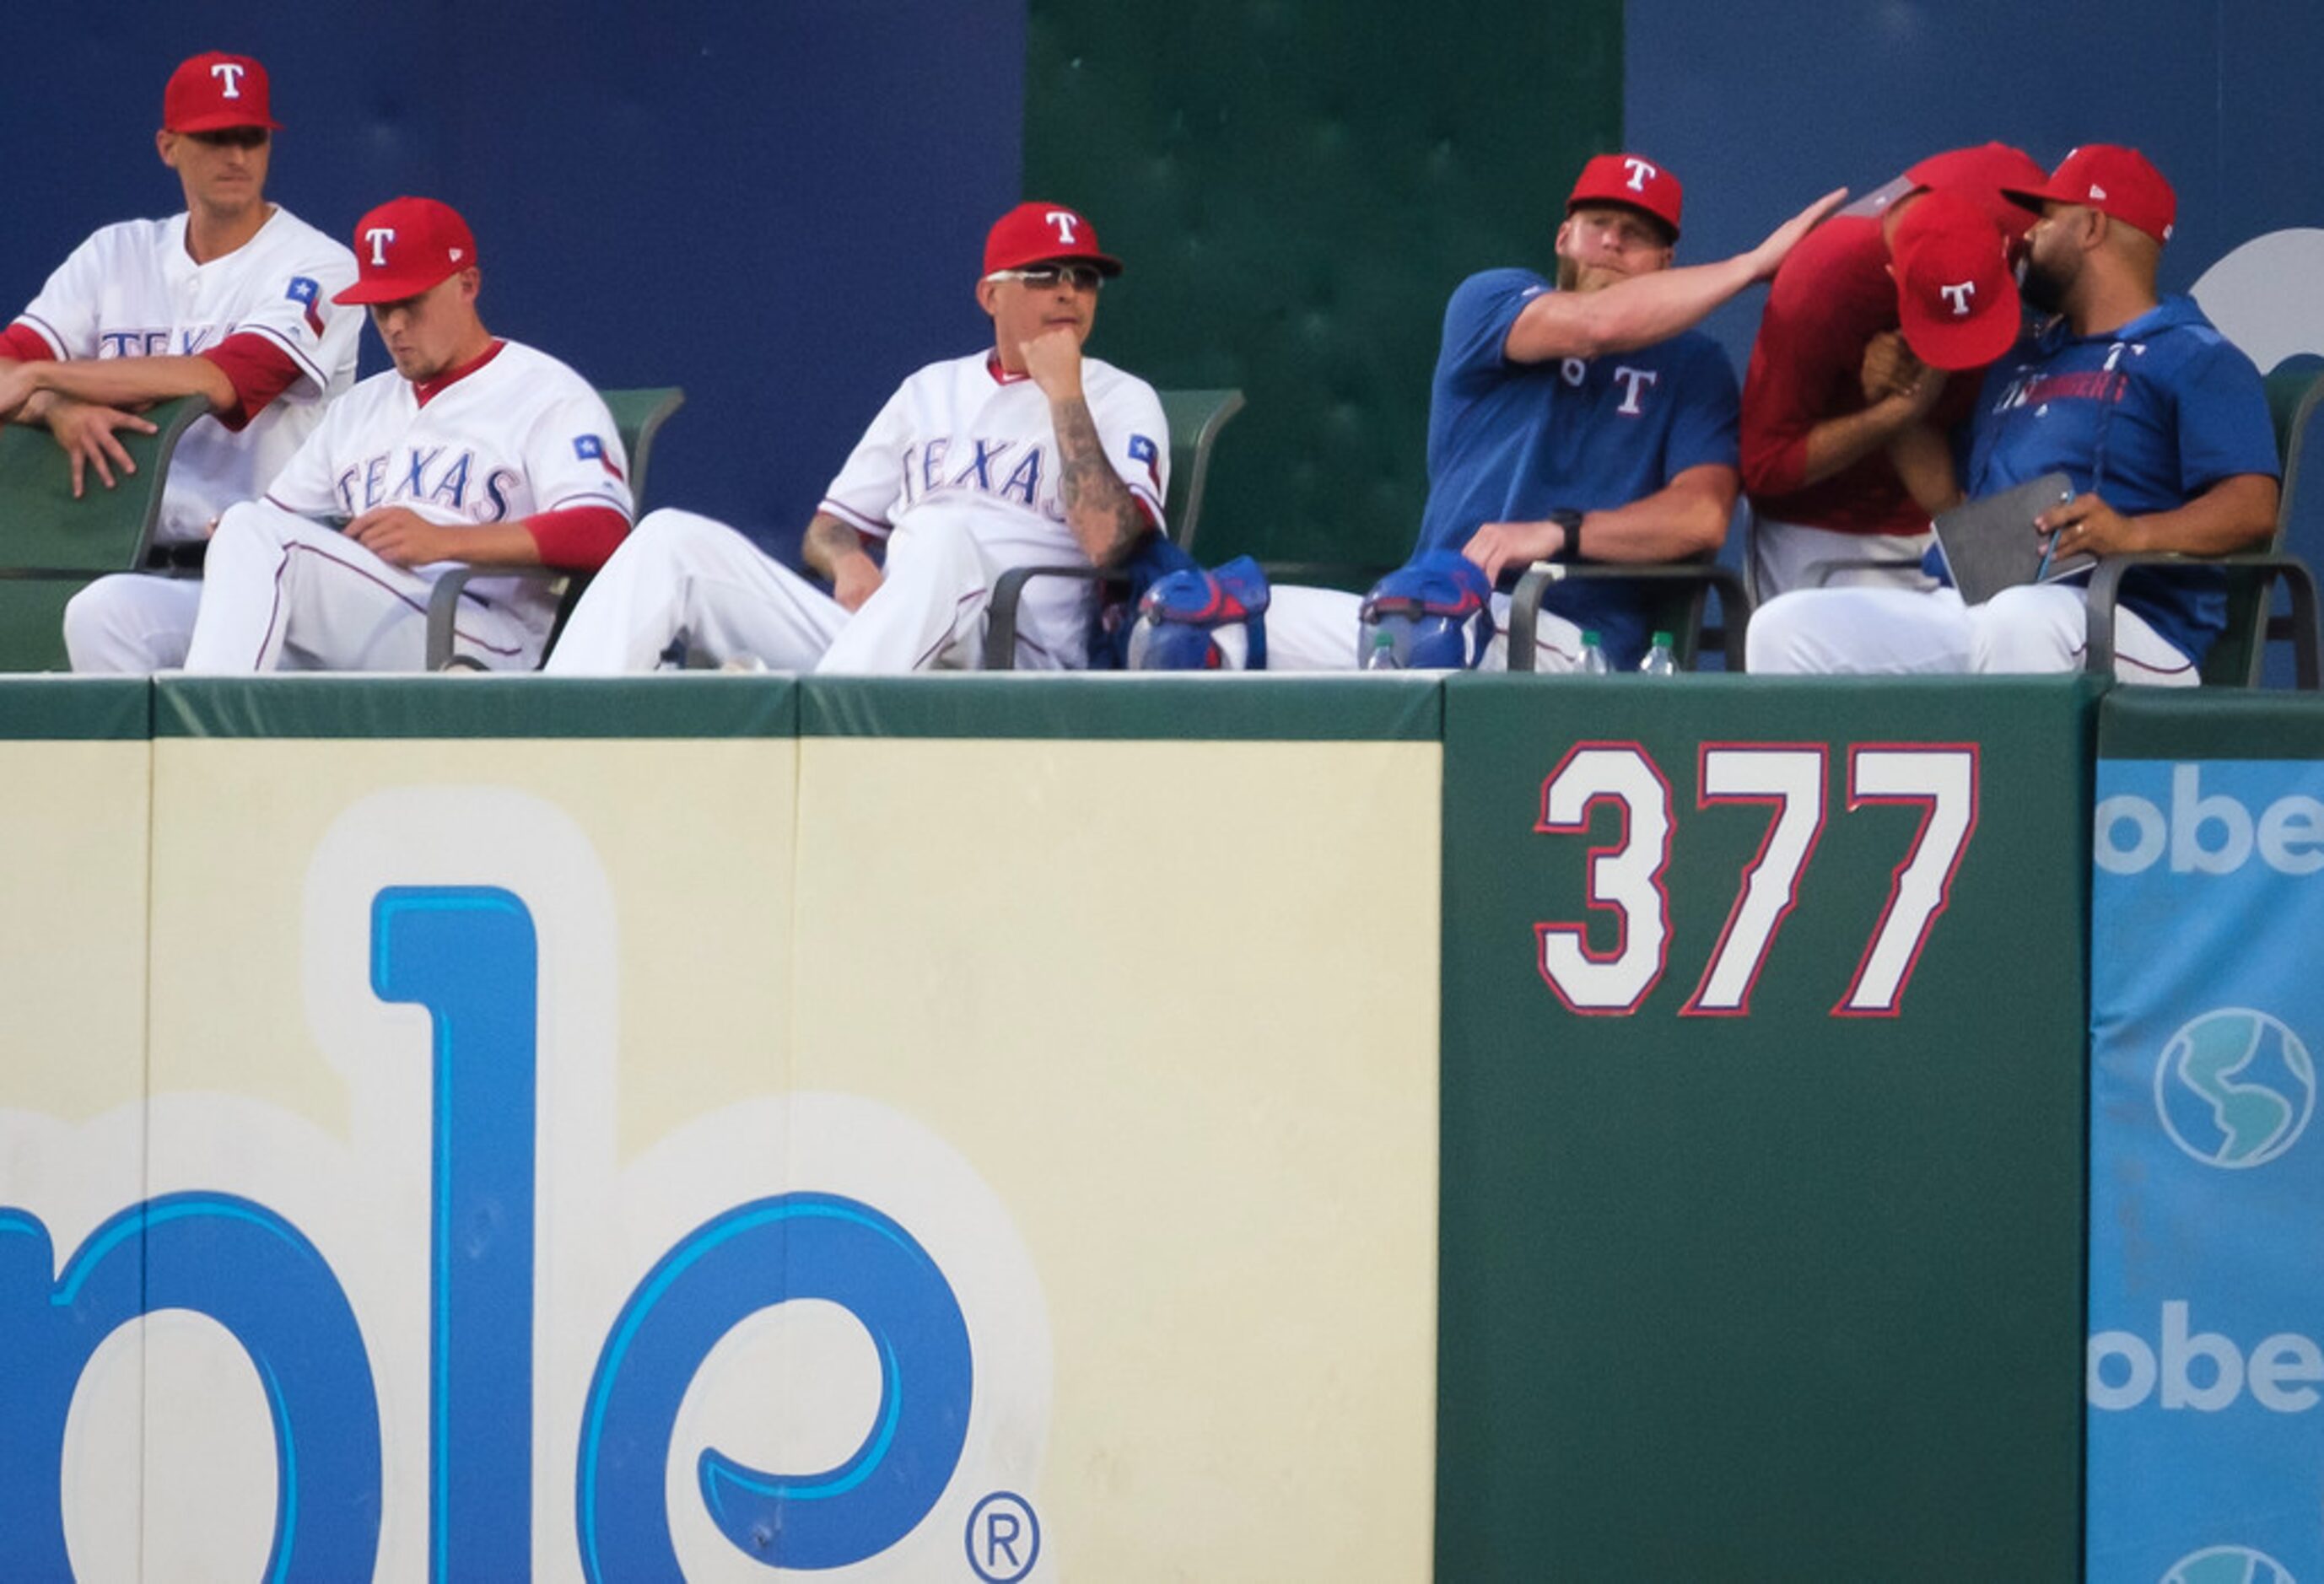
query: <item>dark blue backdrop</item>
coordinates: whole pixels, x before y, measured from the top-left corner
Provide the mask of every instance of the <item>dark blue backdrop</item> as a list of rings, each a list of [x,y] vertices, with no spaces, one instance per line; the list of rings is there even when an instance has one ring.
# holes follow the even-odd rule
[[[1626,136],[1632,147],[1665,161],[1686,183],[1685,259],[1704,260],[1747,246],[1821,190],[1844,182],[1860,190],[1881,184],[1926,152],[1997,138],[2017,144],[2048,167],[2079,142],[2120,142],[2142,148],[2172,181],[2180,198],[2179,231],[2165,253],[2164,286],[2183,290],[2221,255],[2252,236],[2285,226],[2324,224],[2324,16],[2311,0],[2066,0],[2033,7],[2010,0],[1837,0],[1812,6],[1735,6],[1714,0],[1628,0],[1625,19]],[[1711,327],[1743,365],[1757,319],[1758,292],[1717,315]]]
[[[327,7],[259,0],[123,0],[105,7],[23,7],[10,15],[10,85],[0,99],[0,145],[10,151],[12,215],[0,232],[0,316],[14,315],[72,246],[100,223],[181,208],[181,192],[152,151],[163,82],[180,59],[212,47],[255,54],[273,74],[278,139],[269,194],[327,232],[346,238],[364,209],[401,192],[438,196],[461,208],[477,231],[491,327],[555,353],[602,386],[683,383],[691,400],[656,452],[651,496],[735,521],[788,553],[825,484],[895,382],[919,363],[974,349],[989,333],[971,297],[984,226],[1018,196],[1024,50],[1023,0],[781,0],[781,4],[442,3]],[[364,370],[385,365],[366,331]]]
[[[969,296],[982,226],[1018,195],[1024,80],[1024,0],[784,0],[757,6],[677,0],[651,10],[601,0],[321,8],[272,0],[123,0],[78,13],[32,7],[10,18],[13,68],[0,113],[14,207],[0,238],[0,313],[14,312],[76,241],[102,221],[171,211],[180,194],[150,150],[162,80],[177,60],[206,47],[251,51],[273,69],[281,121],[272,191],[309,220],[343,235],[370,204],[405,190],[447,198],[478,227],[493,327],[557,352],[602,384],[685,383],[694,401],[658,453],[653,496],[735,520],[788,552],[822,486],[898,377],[922,361],[975,346],[986,330]],[[1931,150],[2001,136],[2052,162],[2078,140],[2128,141],[2148,150],[2179,187],[2182,220],[2166,259],[2166,284],[2181,288],[2247,236],[2324,218],[2323,18],[2308,0],[2068,0],[2030,10],[2007,0],[1845,0],[1777,14],[1703,0],[1630,0],[1626,15],[1626,142],[1670,163],[1688,184],[1687,256],[1702,259],[1745,245],[1825,185],[1872,186]],[[1755,292],[1711,324],[1741,366],[1758,311]]]

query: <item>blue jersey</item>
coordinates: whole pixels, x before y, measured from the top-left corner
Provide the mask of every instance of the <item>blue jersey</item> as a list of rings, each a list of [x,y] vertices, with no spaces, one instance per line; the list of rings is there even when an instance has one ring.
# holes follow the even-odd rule
[[[1619,507],[1657,492],[1684,469],[1706,464],[1738,467],[1738,383],[1724,351],[1706,336],[1692,331],[1642,349],[1595,358],[1517,364],[1502,354],[1508,333],[1526,303],[1553,287],[1533,272],[1506,268],[1473,275],[1456,289],[1446,309],[1442,347],[1433,382],[1428,447],[1430,489],[1416,553],[1438,548],[1459,551],[1485,522],[1539,520],[1560,510],[1585,511]],[[1619,667],[1634,666],[1646,649],[1646,612],[1635,593],[1593,580],[1556,585],[1544,605],[1578,626],[1598,629],[1610,661]]]
[[[2066,472],[2077,491],[2095,493],[2126,517],[2175,510],[2232,475],[2253,474],[2276,476],[2280,467],[2263,382],[2253,363],[2214,328],[2190,299],[2175,296],[2110,334],[2077,337],[2061,320],[1996,363],[1987,374],[1972,422],[1963,477],[1969,496],[1987,496],[2054,470]],[[2225,577],[2216,570],[2134,571],[2122,584],[2122,601],[2198,664],[2225,624]]]

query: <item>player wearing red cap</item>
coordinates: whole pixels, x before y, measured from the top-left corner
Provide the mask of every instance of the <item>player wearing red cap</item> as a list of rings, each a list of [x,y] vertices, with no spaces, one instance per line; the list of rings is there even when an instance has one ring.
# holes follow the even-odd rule
[[[586,675],[651,669],[675,639],[716,660],[750,658],[777,668],[862,673],[973,666],[993,580],[1010,566],[1113,563],[1161,520],[1170,443],[1157,396],[1143,381],[1084,354],[1102,281],[1120,272],[1084,216],[1055,203],[1019,204],[991,227],[976,299],[995,326],[993,348],[920,369],[890,399],[833,482],[805,532],[804,559],[832,584],[830,593],[762,554],[736,530],[691,512],[651,512],[586,594],[549,661],[549,672]],[[1084,665],[1091,594],[1079,580],[1039,579],[1028,586],[1020,612],[1017,664],[1024,669]],[[884,540],[884,561],[868,552]]]
[[[2034,215],[2004,191],[2040,184],[2044,173],[2024,152],[1997,143],[1932,155],[1844,212],[1794,252],[1772,283],[1744,382],[1741,422],[1742,476],[1756,518],[1753,576],[1761,599],[1806,583],[1816,561],[1874,557],[1912,563],[1926,547],[1928,520],[1895,474],[1888,448],[1919,425],[1950,429],[1966,417],[1977,380],[1947,376],[1980,369],[2014,339],[2020,309],[2013,283],[1985,262],[1993,248],[2022,239]],[[1929,216],[1911,237],[1898,235],[1905,218],[1934,193],[1954,194],[1941,226]],[[1918,573],[1906,571],[1895,579],[1918,585]]]
[[[319,427],[269,484],[263,497],[227,510],[214,537],[183,668],[217,673],[295,669],[418,670],[423,663],[427,610],[435,580],[452,566],[595,567],[627,532],[632,508],[625,456],[604,403],[576,373],[546,354],[490,335],[476,309],[481,276],[474,234],[457,212],[433,199],[401,197],[365,214],[354,233],[360,278],[335,300],[367,308],[395,367],[364,381],[331,405]],[[555,608],[540,579],[481,576],[467,584],[455,623],[456,652],[487,668],[530,668],[538,660]]]
[[[2171,186],[2136,150],[2092,144],[2072,152],[2053,174],[2020,191],[2043,212],[2028,235],[2024,299],[2055,319],[1992,365],[1977,399],[1965,473],[1957,482],[1944,447],[1899,452],[1923,510],[1931,512],[2062,470],[2077,491],[2070,503],[2044,515],[2036,530],[2054,536],[2056,558],[2145,550],[2213,556],[2246,548],[2271,532],[2277,507],[2277,458],[2263,384],[2252,362],[2218,334],[2189,299],[2157,292],[2157,264],[2176,216]],[[2074,582],[2042,582],[2006,590],[1970,607],[1949,586],[1925,593],[1869,587],[1794,592],[1767,603],[1750,624],[1748,666],[1753,672],[2037,672],[2070,670],[2083,663],[2088,622],[2083,589]],[[2116,674],[2122,680],[2189,686],[2225,618],[2224,576],[2212,568],[2135,569],[2124,582],[2116,634]],[[1932,552],[1926,570],[1942,578],[1942,559]]]
[[[1691,326],[1748,285],[1771,274],[1788,252],[1844,195],[1828,194],[1748,252],[1707,265],[1672,267],[1683,195],[1674,175],[1639,154],[1606,154],[1584,165],[1555,236],[1557,282],[1518,268],[1481,272],[1456,288],[1445,313],[1442,349],[1432,383],[1428,453],[1430,485],[1415,551],[1463,554],[1503,589],[1494,599],[1495,628],[1505,627],[1508,587],[1534,560],[1671,561],[1712,552],[1724,539],[1736,494],[1736,383],[1725,354]],[[1583,629],[1597,630],[1616,665],[1631,664],[1646,645],[1646,622],[1632,589],[1593,579],[1560,583],[1545,601],[1536,666],[1557,671],[1578,662]],[[1359,665],[1360,599],[1337,591],[1277,585],[1266,619],[1271,669],[1353,669]],[[1492,638],[1475,662],[1489,669],[1502,664],[1503,644]]]
[[[169,78],[156,150],[183,187],[187,212],[166,219],[107,226],[75,250],[0,338],[0,416],[48,425],[69,456],[77,492],[89,469],[108,488],[127,460],[115,432],[152,428],[131,410],[156,399],[200,395],[215,415],[185,435],[171,463],[157,531],[157,560],[189,566],[208,525],[226,505],[254,493],[312,430],[327,401],[352,384],[361,316],[332,310],[329,295],[355,278],[349,252],[263,196],[272,149],[271,83],[262,64],[244,56],[211,52],[186,60]],[[75,669],[146,671],[178,663],[198,591],[190,582],[125,577],[99,580],[68,607],[65,633]]]

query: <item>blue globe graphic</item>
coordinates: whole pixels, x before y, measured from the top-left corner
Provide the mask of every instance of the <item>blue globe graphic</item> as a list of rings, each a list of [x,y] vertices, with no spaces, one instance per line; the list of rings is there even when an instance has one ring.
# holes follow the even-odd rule
[[[2227,1170],[2256,1167],[2282,1155],[2301,1137],[2314,1112],[2317,1087],[2315,1064],[2306,1046],[2289,1027],[2272,1015],[2242,1007],[2208,1011],[2181,1027],[2164,1045],[2155,1073],[2155,1101],[2163,1128],[2181,1150],[2204,1163]]]
[[[2159,1584],[2297,1584],[2292,1575],[2280,1563],[2260,1551],[2239,1545],[2218,1545],[2202,1550],[2179,1561],[2163,1578]]]

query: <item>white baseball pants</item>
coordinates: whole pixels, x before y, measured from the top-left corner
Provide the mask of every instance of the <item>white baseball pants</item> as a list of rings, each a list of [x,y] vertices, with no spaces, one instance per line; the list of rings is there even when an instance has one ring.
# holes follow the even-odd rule
[[[73,596],[65,608],[62,626],[71,669],[77,673],[146,675],[183,666],[203,585],[194,578],[167,578],[142,574],[118,574],[97,579]]]
[[[666,509],[649,514],[598,574],[559,639],[546,668],[554,675],[608,675],[652,669],[673,640],[680,639],[718,660],[753,656],[771,669],[848,674],[886,674],[977,666],[991,587],[1006,563],[990,554],[963,524],[937,520],[900,524],[890,536],[881,586],[852,616],[820,585],[770,557],[737,530],[699,514]],[[1020,607],[1018,667],[1053,670],[1083,663],[1088,605],[1085,584],[1045,578],[1029,585]]]
[[[2068,672],[2081,668],[2086,649],[2087,604],[2081,587],[2052,584],[2010,588],[1980,606],[1968,607],[1950,586],[1923,593],[1877,588],[1805,590],[1782,595],[1761,607],[1750,620],[1746,670],[1755,674],[2016,674]],[[2133,610],[2118,606],[2116,676],[2126,683],[2194,686],[2200,679],[2193,664]]]
[[[245,673],[278,670],[420,671],[425,666],[426,609],[441,566],[414,569],[394,566],[337,531],[262,501],[229,508],[210,543],[197,617],[181,663],[188,673]],[[530,669],[546,637],[538,615],[463,597],[455,626],[455,651],[493,669]]]
[[[1851,534],[1763,518],[1755,520],[1751,539],[1751,569],[1755,598],[1763,603],[1784,593],[1822,586],[1878,586],[1923,590],[1933,585],[1918,566],[1932,539],[1932,534]],[[1810,572],[1817,562],[1861,559],[1910,563],[1894,568],[1850,570],[1833,574],[1831,584],[1819,586]]]

